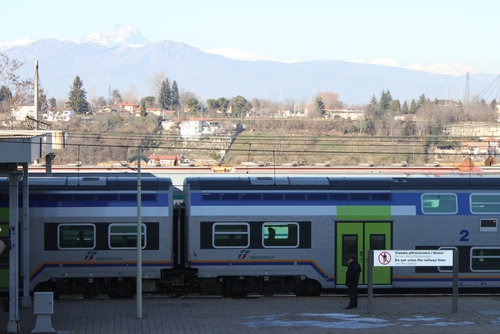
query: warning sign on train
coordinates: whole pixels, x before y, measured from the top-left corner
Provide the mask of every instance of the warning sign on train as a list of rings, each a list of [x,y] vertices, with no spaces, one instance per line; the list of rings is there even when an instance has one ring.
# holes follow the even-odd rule
[[[453,250],[376,250],[374,253],[374,266],[453,266]]]

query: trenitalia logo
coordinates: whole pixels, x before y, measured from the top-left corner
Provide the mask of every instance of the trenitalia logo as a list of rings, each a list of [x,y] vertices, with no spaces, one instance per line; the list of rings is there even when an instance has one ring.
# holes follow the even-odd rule
[[[248,250],[244,250],[242,251],[241,251],[237,259],[245,259],[247,255],[250,251]]]
[[[244,250],[240,252],[237,259],[257,260],[274,260],[276,256],[272,255],[249,255],[250,251],[248,250]]]
[[[96,251],[91,251],[87,252],[86,257],[85,255],[84,261],[91,261],[96,253]]]
[[[112,256],[113,257],[105,256],[96,256],[97,251],[88,251],[84,259],[84,261],[122,261],[123,259],[122,257],[118,257]]]

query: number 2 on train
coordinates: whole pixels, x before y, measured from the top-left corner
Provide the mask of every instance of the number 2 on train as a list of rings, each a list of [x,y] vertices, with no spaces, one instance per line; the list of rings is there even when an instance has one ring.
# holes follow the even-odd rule
[[[462,235],[462,236],[459,241],[462,242],[468,242],[469,240],[469,231],[464,229],[460,231],[460,235]]]

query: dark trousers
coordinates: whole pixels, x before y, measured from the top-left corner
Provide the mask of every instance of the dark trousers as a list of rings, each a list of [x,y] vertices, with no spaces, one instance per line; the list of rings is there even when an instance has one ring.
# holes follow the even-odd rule
[[[357,286],[348,286],[348,293],[350,301],[349,304],[350,307],[357,307],[358,303],[358,299],[357,301],[358,295]]]

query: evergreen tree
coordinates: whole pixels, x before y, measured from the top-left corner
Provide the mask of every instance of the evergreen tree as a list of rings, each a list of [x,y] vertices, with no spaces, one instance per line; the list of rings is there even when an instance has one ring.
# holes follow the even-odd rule
[[[315,110],[322,115],[324,115],[325,111],[325,105],[320,95],[318,94],[315,100]]]
[[[11,92],[6,86],[2,85],[0,88],[0,102],[6,101],[11,98],[12,98],[12,94]]]
[[[392,100],[390,107],[390,109],[396,112],[399,112],[401,110],[401,106],[400,101],[396,99],[397,100]]]
[[[403,114],[408,114],[409,112],[409,110],[408,105],[406,100],[405,100],[401,109]]]
[[[108,103],[111,104],[115,104],[123,101],[122,95],[121,94],[119,90],[120,89],[113,89],[111,92],[111,98]]]
[[[187,113],[192,116],[196,115],[199,109],[199,101],[196,99],[192,97],[186,100],[185,103],[184,103],[187,108]]]
[[[417,105],[414,99],[412,99],[410,106],[409,113],[411,114],[415,114],[418,108],[417,109]]]
[[[152,107],[154,103],[155,99],[153,96],[149,96],[142,98],[140,102],[141,108],[141,116],[146,116],[147,114],[147,107]]]
[[[170,103],[172,111],[173,110],[178,110],[180,106],[180,96],[178,86],[176,81],[174,80],[172,84],[171,93],[171,99]]]
[[[391,105],[392,97],[389,90],[387,92],[383,91],[382,90],[380,101],[380,109],[381,111],[385,111],[389,109],[390,105]]]
[[[496,110],[497,108],[497,103],[496,99],[493,99],[490,103],[490,107],[492,110]]]
[[[419,98],[419,100],[417,104],[417,109],[421,107],[426,101],[427,100],[425,96],[425,94],[422,94]]]
[[[162,83],[159,94],[158,101],[162,109],[167,110],[170,108],[171,102],[171,90],[168,78],[166,78]]]
[[[86,92],[83,88],[83,83],[77,75],[74,80],[73,85],[69,94],[68,99],[67,106],[73,109],[76,114],[83,114],[89,111],[89,105],[86,98]]]
[[[223,113],[226,113],[228,109],[230,101],[227,99],[223,97],[221,97],[217,99],[218,108],[220,108]]]
[[[55,108],[57,105],[57,101],[55,97],[51,97],[48,101],[49,102],[49,106],[52,108]]]
[[[243,97],[243,96],[239,95],[232,99],[232,110],[234,117],[243,117],[243,116],[246,112],[250,111],[252,107],[250,103]]]

